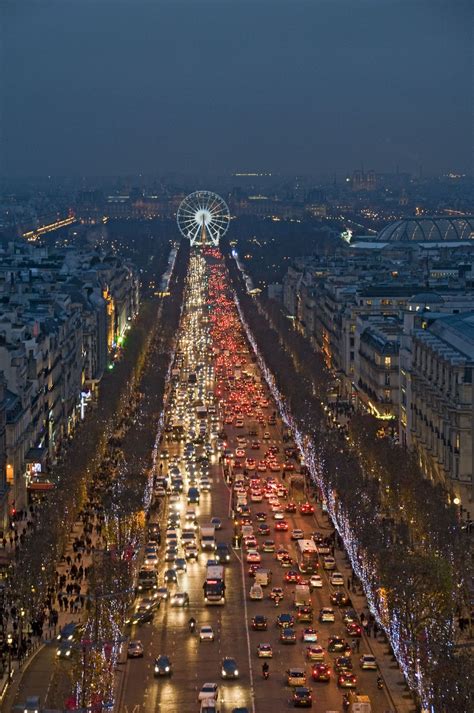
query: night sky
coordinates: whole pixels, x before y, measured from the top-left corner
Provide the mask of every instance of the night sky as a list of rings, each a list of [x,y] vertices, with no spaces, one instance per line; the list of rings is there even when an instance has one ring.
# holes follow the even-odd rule
[[[418,171],[421,164],[425,174],[456,170],[471,172],[473,105],[472,3],[468,0],[59,0],[4,0],[0,3],[1,101],[0,173],[4,176],[148,174],[169,172],[214,174],[246,170],[319,174],[352,170],[361,166],[382,171]]]

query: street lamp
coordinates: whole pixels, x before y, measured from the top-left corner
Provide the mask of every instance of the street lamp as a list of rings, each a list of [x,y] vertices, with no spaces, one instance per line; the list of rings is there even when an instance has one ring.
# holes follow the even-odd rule
[[[11,633],[8,633],[7,637],[8,657],[8,679],[10,680],[12,674],[11,665],[11,649],[13,641],[13,637]]]

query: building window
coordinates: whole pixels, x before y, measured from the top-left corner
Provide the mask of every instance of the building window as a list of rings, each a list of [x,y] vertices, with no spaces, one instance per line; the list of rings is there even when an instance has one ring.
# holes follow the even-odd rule
[[[384,359],[384,363],[386,367],[390,367],[391,365],[391,357],[385,357]]]
[[[388,386],[389,386],[391,382],[390,381],[390,374],[385,374],[385,385]]]

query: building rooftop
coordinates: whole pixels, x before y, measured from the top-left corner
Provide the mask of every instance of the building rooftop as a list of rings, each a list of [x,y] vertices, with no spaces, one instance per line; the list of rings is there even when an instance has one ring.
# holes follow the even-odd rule
[[[423,216],[419,217],[412,217],[396,221],[388,225],[377,234],[377,242],[411,242],[415,241],[421,243],[466,241],[474,238],[474,216],[451,217],[447,216]]]

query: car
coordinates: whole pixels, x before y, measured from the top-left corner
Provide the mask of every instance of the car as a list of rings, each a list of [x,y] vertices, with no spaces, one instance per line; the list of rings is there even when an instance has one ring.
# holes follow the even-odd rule
[[[341,591],[337,591],[332,593],[330,597],[331,604],[341,607],[350,605],[351,601],[349,596],[345,592]]]
[[[295,688],[293,694],[293,703],[294,707],[312,707],[312,693],[310,689],[304,686],[300,686]]]
[[[301,515],[310,515],[314,513],[314,506],[308,502],[307,502],[300,504],[299,511]]]
[[[359,618],[356,611],[352,608],[349,608],[343,611],[342,617],[344,624],[354,623],[358,623],[359,622]]]
[[[296,644],[296,633],[293,628],[289,627],[283,627],[280,632],[280,643],[285,644]]]
[[[257,531],[257,535],[266,536],[270,535],[270,528],[267,524],[263,523],[258,526]]]
[[[339,675],[337,681],[339,687],[345,689],[353,689],[357,687],[357,678],[355,674],[348,672],[344,672]]]
[[[222,661],[221,668],[221,677],[225,679],[237,679],[239,676],[239,672],[236,660],[230,657],[224,657]]]
[[[188,543],[185,548],[184,555],[185,553],[185,559],[188,561],[197,561],[199,556],[199,552],[196,546],[191,543]]]
[[[274,511],[273,517],[275,521],[283,521],[285,518],[285,514],[283,510],[279,509]],[[278,507],[280,507],[279,504]]]
[[[41,702],[40,701],[40,697],[35,695],[36,696],[28,696],[23,707],[24,713],[40,713]]]
[[[199,634],[199,638],[201,642],[206,641],[214,641],[215,635],[212,627],[208,625],[207,625],[200,627]]]
[[[181,557],[180,558],[176,558],[174,563],[176,572],[181,573],[187,572],[187,568],[186,559]]]
[[[169,591],[167,587],[165,586],[160,586],[156,591],[161,601],[162,600],[168,600],[169,596]]]
[[[287,532],[289,528],[288,522],[285,520],[277,520],[275,523],[274,528],[276,532]]]
[[[252,564],[261,562],[261,556],[259,552],[255,549],[252,549],[247,552],[246,559],[247,563],[251,563]]]
[[[318,638],[317,631],[313,628],[306,628],[304,629],[303,629],[301,637],[303,642],[310,643],[316,643]]]
[[[129,640],[127,647],[127,658],[139,658],[143,657],[144,653],[144,649],[143,645],[140,640]]]
[[[289,568],[293,568],[295,563],[293,559],[291,558],[289,554],[285,554],[280,560],[280,566],[287,569]]]
[[[354,637],[358,638],[362,636],[362,629],[361,625],[356,622],[350,622],[346,624],[346,630],[348,634],[352,637]]]
[[[161,676],[171,676],[172,672],[172,667],[171,662],[168,656],[164,655],[161,655],[155,658],[154,667],[154,676],[158,677]]]
[[[282,613],[277,617],[276,624],[280,627],[284,628],[289,627],[293,627],[294,625],[294,618],[292,614],[288,613]]]
[[[171,598],[171,606],[178,607],[185,607],[189,606],[189,596],[187,592],[176,592]]]
[[[139,626],[143,624],[152,622],[154,615],[154,609],[147,609],[144,607],[139,607],[137,611],[133,613],[125,620],[125,624],[133,626]]]
[[[291,535],[291,539],[293,540],[297,540],[304,539],[304,533],[300,528],[296,528],[292,530]]]
[[[320,662],[324,660],[325,653],[323,648],[319,645],[314,645],[314,644],[307,647],[306,652],[306,657],[308,661],[316,661]]]
[[[250,564],[248,568],[248,575],[251,577],[255,577],[255,574],[258,569],[260,569],[260,564],[254,563],[255,564]]]
[[[273,650],[271,644],[267,643],[260,643],[257,648],[257,656],[260,658],[272,658],[273,656]]]
[[[255,514],[255,517],[258,522],[265,522],[267,518],[267,516],[265,512],[259,512]]]
[[[331,623],[335,621],[335,614],[333,609],[329,607],[324,607],[320,609],[319,620],[322,623]]]
[[[164,557],[164,561],[168,563],[174,563],[176,559],[178,551],[177,548],[173,547],[166,550],[165,553]]]
[[[256,631],[258,631],[267,630],[268,626],[267,619],[267,617],[263,615],[255,615],[252,619],[252,629]]]
[[[304,669],[295,667],[292,667],[286,671],[287,685],[292,687],[299,686],[304,686],[306,682],[306,674]]]
[[[350,655],[351,651],[351,648],[348,642],[343,638],[339,636],[334,636],[329,638],[327,648],[328,652],[333,653],[338,653]]]
[[[336,566],[336,563],[334,557],[330,556],[324,556],[323,559],[323,568],[328,571],[334,570]]]
[[[138,600],[136,607],[136,612],[150,610],[159,608],[161,602],[159,596],[155,596],[151,597],[143,597]]]
[[[284,556],[288,556],[289,554],[288,550],[287,548],[283,546],[279,546],[275,555],[277,560],[280,561]]]
[[[273,587],[271,591],[270,592],[270,598],[273,599],[277,598],[281,600],[284,596],[284,592],[282,588],[280,587]]]
[[[313,620],[313,610],[311,606],[299,606],[297,612],[297,620],[302,623],[307,622],[311,623]]]
[[[344,586],[344,579],[343,575],[339,572],[335,571],[333,571],[330,576],[329,580],[331,585],[334,586]]]
[[[323,582],[322,577],[318,574],[312,574],[310,578],[309,583],[311,587],[316,588],[322,588],[323,584]]]
[[[204,683],[198,695],[198,701],[202,701],[207,699],[211,699],[215,701],[219,700],[219,687],[217,683]]]
[[[252,490],[254,491],[251,492],[250,498],[252,502],[262,502],[263,498],[261,491]]]
[[[297,507],[295,503],[293,502],[288,502],[285,507],[285,512],[288,513],[296,513]]]
[[[376,658],[371,654],[365,654],[360,657],[359,662],[361,669],[366,670],[377,670],[378,668]]]
[[[271,434],[267,431],[265,431],[262,436],[263,440],[267,440],[271,439]]]
[[[66,660],[71,658],[74,650],[73,642],[67,641],[62,641],[56,650],[56,657],[60,659],[64,659]]]
[[[176,583],[178,578],[177,577],[177,573],[175,569],[166,569],[164,573],[164,581],[167,583]]]
[[[249,595],[251,600],[259,600],[263,599],[263,590],[260,584],[253,584],[251,588],[250,589]]]
[[[331,677],[331,670],[329,665],[321,662],[316,664],[312,667],[311,674],[314,681],[321,682],[329,682]]]
[[[56,641],[60,643],[66,641],[80,640],[79,639],[84,630],[84,626],[76,623],[71,622],[71,623],[64,625],[56,637]]]
[[[334,663],[335,673],[341,673],[351,671],[353,670],[352,660],[350,656],[340,656],[336,658]]]
[[[285,581],[289,583],[297,583],[300,581],[301,577],[300,573],[296,570],[291,569],[286,573],[285,577]]]
[[[262,548],[264,552],[274,552],[275,550],[275,542],[272,540],[265,540],[263,544],[263,548]]]

